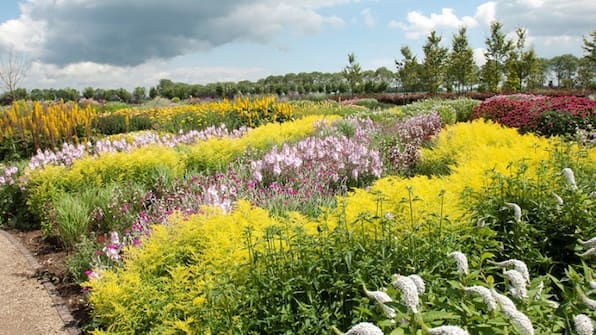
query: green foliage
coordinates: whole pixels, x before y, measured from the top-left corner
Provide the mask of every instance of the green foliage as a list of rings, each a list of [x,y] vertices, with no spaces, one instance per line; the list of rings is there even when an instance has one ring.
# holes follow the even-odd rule
[[[412,116],[420,114],[427,114],[434,109],[440,116],[443,124],[452,124],[456,122],[461,122],[468,121],[473,109],[479,102],[479,101],[467,98],[459,98],[454,100],[440,99],[428,99],[422,100],[403,106],[402,109],[403,114],[407,116]]]
[[[53,209],[50,215],[55,223],[56,234],[61,240],[65,247],[69,249],[73,248],[86,234],[90,220],[90,209],[87,203],[81,198],[68,194],[62,194],[54,203]]]
[[[372,98],[368,98],[364,99],[358,99],[355,103],[356,105],[365,107],[371,110],[373,110],[377,109],[381,107],[381,105],[376,99]]]
[[[150,118],[145,115],[129,115],[114,113],[105,113],[94,120],[93,124],[94,130],[100,134],[108,135],[124,133],[143,130],[147,130],[152,128],[152,122]]]
[[[576,265],[581,262],[575,252],[577,239],[589,239],[596,234],[594,223],[596,210],[596,203],[590,195],[594,190],[591,181],[596,173],[596,166],[586,157],[571,156],[564,145],[554,153],[553,160],[538,167],[533,177],[528,170],[528,166],[522,162],[509,166],[513,172],[508,175],[496,172],[489,173],[490,182],[482,189],[463,199],[469,201],[474,212],[474,217],[499,233],[496,238],[503,243],[503,250],[499,253],[500,257],[520,258],[526,261],[531,269],[544,273],[551,273],[557,276],[561,276],[568,265]],[[578,185],[577,190],[570,187],[561,171],[563,167],[573,167]],[[514,203],[521,207],[522,213],[520,222],[515,219],[513,210],[505,204]]]
[[[97,250],[101,248],[97,243],[86,236],[82,236],[79,242],[75,245],[76,252],[69,257],[67,261],[67,271],[76,283],[81,283],[87,280],[87,276],[84,272],[90,270],[90,265],[97,256],[96,255]]]

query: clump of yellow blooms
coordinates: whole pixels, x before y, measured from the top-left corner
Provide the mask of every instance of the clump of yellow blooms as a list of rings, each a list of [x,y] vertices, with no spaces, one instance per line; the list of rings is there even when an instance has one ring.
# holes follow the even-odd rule
[[[218,120],[235,119],[235,123],[250,127],[255,127],[268,122],[281,122],[286,121],[292,118],[294,114],[294,109],[292,105],[284,102],[278,102],[274,96],[267,96],[254,99],[246,97],[238,97],[233,100],[224,99],[219,101],[204,102],[196,104],[189,104],[160,107],[146,109],[138,108],[133,108],[121,109],[113,113],[115,115],[124,115],[128,117],[141,116],[148,117],[157,128],[165,127],[166,128],[178,127],[186,129],[191,128],[200,128],[211,125]]]
[[[41,149],[53,149],[65,142],[85,142],[90,138],[92,121],[96,116],[96,111],[90,104],[81,109],[77,103],[62,103],[50,104],[37,102],[15,101],[10,108],[0,111],[0,141],[18,141],[31,144],[34,150]],[[79,138],[82,134],[83,138]]]
[[[368,190],[356,189],[347,196],[338,198],[338,203],[344,203],[346,222],[358,222],[358,218],[364,213],[375,215],[389,215],[397,220],[404,230],[410,229],[430,215],[438,215],[448,219],[454,225],[465,223],[464,217],[465,209],[460,202],[462,192],[466,189],[479,192],[491,180],[486,172],[493,171],[508,177],[518,172],[521,166],[527,167],[526,176],[536,178],[536,170],[541,163],[552,160],[552,154],[559,144],[559,139],[548,139],[530,134],[521,135],[515,129],[503,127],[495,123],[478,120],[470,123],[458,123],[443,130],[436,139],[432,148],[423,149],[422,160],[432,162],[450,161],[451,174],[444,176],[431,177],[417,176],[410,178],[391,176],[377,180]],[[584,159],[586,164],[596,162],[596,149],[592,149]],[[571,148],[577,152],[579,148]]]
[[[92,290],[89,300],[99,320],[108,327],[105,333],[134,333],[142,329],[144,333],[160,334],[187,333],[202,334],[210,332],[206,323],[226,317],[225,312],[218,308],[218,300],[209,294],[217,288],[218,278],[237,276],[248,270],[251,254],[247,244],[262,241],[266,227],[290,228],[271,216],[266,210],[251,206],[247,201],[240,201],[233,212],[225,214],[214,208],[204,208],[204,213],[184,217],[174,213],[170,218],[172,224],[153,227],[151,238],[144,240],[142,248],[130,248],[121,270],[100,272],[101,279],[88,282]],[[300,214],[292,213],[294,225],[303,224]]]

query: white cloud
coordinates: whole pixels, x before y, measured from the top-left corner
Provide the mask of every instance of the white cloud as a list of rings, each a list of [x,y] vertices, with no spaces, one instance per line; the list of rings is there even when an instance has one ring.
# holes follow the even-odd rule
[[[149,87],[155,85],[160,79],[167,78],[177,82],[195,83],[204,84],[213,82],[238,81],[246,79],[254,80],[265,75],[265,71],[261,68],[255,67],[197,67],[191,66],[171,68],[167,62],[161,61],[151,61],[144,64],[132,67],[125,67],[87,62],[72,64],[63,67],[37,62],[32,63],[30,73],[25,79],[23,85],[30,88],[52,88],[68,86],[81,90],[85,87],[104,88],[114,88],[121,87],[129,89],[139,86]]]
[[[496,3],[492,1],[489,1],[478,6],[474,17],[475,17],[478,22],[482,23],[487,26],[489,26],[491,22],[495,21],[496,9]]]
[[[362,15],[365,25],[369,27],[373,27],[376,25],[376,21],[371,12],[370,8],[365,8],[359,13]]]
[[[209,49],[237,41],[247,41],[257,43],[269,43],[278,33],[292,31],[304,34],[316,33],[327,27],[341,27],[344,23],[340,17],[318,13],[318,9],[347,3],[355,0],[316,0],[304,1],[282,0],[229,0],[207,1],[177,0],[175,4],[158,0],[104,0],[100,1],[82,0],[29,0],[20,7],[21,17],[0,24],[0,49],[13,46],[17,49],[28,52],[42,62],[63,65],[87,62],[125,66],[135,66],[153,59],[167,59],[197,51]]]
[[[495,2],[495,17],[503,23],[504,31],[510,33],[520,26],[528,30],[528,45],[533,46],[538,54],[544,57],[551,57],[569,52],[581,55],[582,35],[586,35],[594,29],[594,18],[596,18],[596,7],[592,0],[500,0]]]
[[[481,66],[485,64],[486,62],[486,58],[484,54],[486,50],[483,48],[476,48],[474,49],[473,50],[473,58],[476,65]]]
[[[389,22],[389,27],[394,28],[399,28],[405,31],[406,38],[411,39],[418,39],[427,35],[432,31],[444,28],[474,27],[479,23],[475,17],[465,16],[459,18],[454,14],[454,10],[450,8],[442,8],[440,14],[432,13],[428,16],[426,16],[420,12],[416,11],[412,11],[407,14],[407,24],[402,22],[393,20]]]

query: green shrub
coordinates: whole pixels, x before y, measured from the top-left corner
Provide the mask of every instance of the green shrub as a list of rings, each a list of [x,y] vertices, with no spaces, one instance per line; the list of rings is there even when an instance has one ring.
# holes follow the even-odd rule
[[[412,116],[420,114],[426,114],[433,110],[437,111],[441,117],[443,124],[452,124],[456,122],[464,122],[469,120],[473,109],[479,102],[479,101],[467,98],[459,98],[454,100],[440,99],[428,99],[422,100],[406,105],[402,107],[402,112],[406,115]]]
[[[90,220],[90,215],[91,209],[85,201],[79,197],[68,194],[62,194],[53,204],[54,206],[52,210],[54,225],[56,232],[55,236],[58,236],[67,249],[72,249],[87,233]]]
[[[381,105],[380,104],[376,99],[372,98],[366,98],[362,99],[358,99],[354,104],[356,105],[365,107],[371,110],[374,110],[380,108]]]

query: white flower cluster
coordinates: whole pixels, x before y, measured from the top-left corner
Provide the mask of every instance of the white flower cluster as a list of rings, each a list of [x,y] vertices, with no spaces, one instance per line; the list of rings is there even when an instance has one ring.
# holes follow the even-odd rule
[[[466,287],[464,288],[464,292],[469,293],[474,293],[480,295],[483,301],[487,306],[489,311],[495,310],[497,307],[497,302],[494,297],[490,290],[488,288],[481,286],[472,286],[470,287]]]
[[[402,296],[402,300],[405,306],[414,313],[418,313],[419,297],[419,289],[414,280],[408,276],[402,276],[398,274],[394,274],[392,277],[392,282],[393,286],[401,290]]]
[[[528,317],[517,309],[513,301],[507,297],[497,292],[496,290],[492,289],[491,292],[494,298],[498,303],[503,313],[516,327],[522,335],[534,335],[534,329],[532,324]]]
[[[583,314],[579,314],[574,317],[574,324],[576,332],[580,335],[593,335],[594,331],[594,327],[592,321],[587,315]]]
[[[371,323],[365,322],[361,322],[353,327],[344,334],[347,335],[383,335],[383,334],[382,330],[375,325]]]
[[[456,262],[457,266],[457,270],[460,274],[467,275],[469,271],[468,263],[467,258],[462,252],[458,251],[455,251],[448,254],[449,255],[447,256],[453,258]]]
[[[596,237],[594,237],[589,240],[584,242],[585,241],[580,241],[580,243],[584,248],[589,249],[584,252],[585,253],[580,254],[580,256],[585,258],[596,255]]]
[[[564,168],[562,171],[562,172],[565,176],[568,184],[571,188],[573,190],[577,190],[578,187],[577,186],[573,170],[569,168]]]
[[[519,223],[521,220],[522,215],[522,211],[519,205],[514,203],[506,202],[505,205],[510,208],[514,211],[514,218],[516,223]]]
[[[427,329],[427,334],[432,335],[469,335],[469,333],[465,330],[457,326],[453,326],[445,325],[447,326],[443,326],[432,328]]]
[[[365,288],[364,290],[366,295],[371,299],[376,301],[381,307],[386,317],[393,319],[396,315],[396,313],[394,309],[386,305],[385,304],[385,303],[393,301],[389,295],[386,292],[382,291],[369,291]]]

